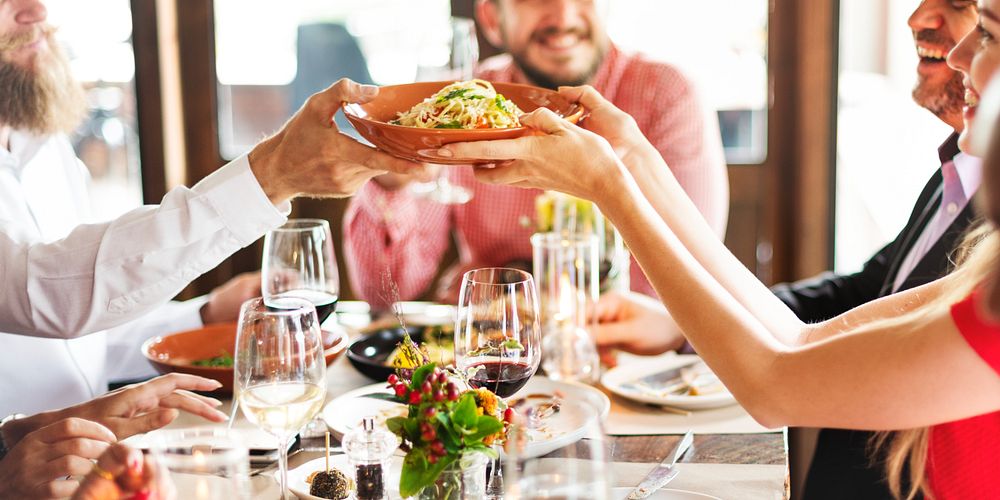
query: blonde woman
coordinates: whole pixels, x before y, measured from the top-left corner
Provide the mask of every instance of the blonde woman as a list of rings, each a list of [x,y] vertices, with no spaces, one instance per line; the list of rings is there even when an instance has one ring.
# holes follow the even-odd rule
[[[478,169],[477,178],[486,182],[559,190],[595,201],[619,229],[669,311],[695,347],[741,403],[760,422],[773,428],[784,425],[906,431],[895,437],[887,466],[890,485],[897,497],[912,498],[922,492],[938,498],[989,498],[1000,494],[1000,411],[1000,319],[989,317],[983,297],[990,295],[1000,247],[993,225],[984,231],[963,268],[944,279],[869,303],[823,323],[803,324],[719,242],[630,119],[589,88],[562,89],[563,93],[590,108],[589,131],[570,125],[544,109],[523,118],[523,122],[546,134],[517,140],[450,145],[438,152],[444,157],[497,159],[498,167]],[[986,0],[981,6],[981,26],[958,45],[949,61],[964,73],[970,100],[966,118],[974,120],[977,95],[1000,64],[1000,48],[992,37],[1000,34],[1000,0]],[[990,182],[1000,175],[1000,156],[984,167],[990,215],[1000,210],[1000,194]],[[904,464],[911,471],[907,489],[900,491]]]

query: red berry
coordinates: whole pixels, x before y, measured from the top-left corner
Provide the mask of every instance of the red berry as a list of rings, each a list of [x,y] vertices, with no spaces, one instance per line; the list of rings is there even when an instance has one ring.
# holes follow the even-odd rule
[[[438,458],[436,455],[432,454],[427,457],[429,462],[432,464],[434,464],[437,462]]]
[[[430,448],[433,453],[437,455],[443,455],[447,453],[442,442],[440,441],[435,441],[431,443]]]
[[[409,393],[409,404],[414,405],[419,404],[421,401],[421,395],[418,391],[414,391]]]
[[[447,383],[448,379],[447,373],[443,371],[442,371],[437,374],[437,381],[439,384],[443,384]]]
[[[432,406],[430,406],[426,408],[424,413],[427,418],[432,418],[436,416],[437,410]],[[436,391],[437,394],[440,391]]]
[[[423,394],[429,395],[431,394],[433,389],[431,383],[427,381],[426,381],[421,385],[421,390]]]
[[[508,423],[512,423],[514,418],[514,409],[509,407],[505,409],[503,417],[504,421]]]
[[[407,391],[407,387],[403,384],[398,384],[394,386],[394,391],[397,397],[398,397],[402,398],[406,396]]]
[[[387,379],[388,383],[391,385],[396,385],[399,381],[399,377],[395,374],[390,374]]]
[[[445,399],[445,395],[439,390],[435,390],[433,394],[433,398],[435,402],[441,402]]]
[[[434,440],[437,436],[435,431],[432,428],[430,431],[422,433],[421,435],[421,439],[426,442],[430,442]]]

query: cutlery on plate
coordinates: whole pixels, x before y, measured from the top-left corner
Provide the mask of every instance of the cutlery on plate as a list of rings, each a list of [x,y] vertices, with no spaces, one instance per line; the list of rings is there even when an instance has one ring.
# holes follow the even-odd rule
[[[683,374],[683,370],[702,362],[699,358],[686,363],[664,371],[658,372],[621,383],[620,387],[627,389],[666,391],[674,391],[686,388],[690,385],[684,379]]]
[[[678,473],[676,467],[676,463],[690,447],[693,442],[693,431],[688,431],[682,438],[672,451],[665,457],[663,461],[654,468],[625,499],[630,500],[634,500],[646,498],[672,480]]]

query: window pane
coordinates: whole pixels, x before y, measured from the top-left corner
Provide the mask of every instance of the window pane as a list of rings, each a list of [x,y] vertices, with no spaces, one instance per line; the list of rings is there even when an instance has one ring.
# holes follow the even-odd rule
[[[142,203],[136,119],[136,104],[134,84],[134,62],[131,41],[132,27],[129,0],[95,0],[87,2],[76,0],[50,0],[46,3],[50,22],[58,28],[57,37],[65,46],[71,61],[74,74],[85,86],[90,107],[88,115],[72,138],[74,148],[89,170],[92,177],[91,196],[95,216],[102,219],[111,218]]]
[[[709,2],[696,2],[676,0],[610,0],[609,32],[613,40],[624,47],[646,53],[658,59],[672,63],[683,70],[696,82],[707,106],[717,111],[728,163],[761,163],[766,155],[766,114],[768,94],[767,59],[767,38],[768,0],[721,0]]]
[[[889,0],[885,2],[872,2],[868,0],[841,0],[841,26],[835,248],[835,270],[842,272],[853,272],[902,229],[922,187],[939,164],[936,148],[953,130],[912,101],[911,92],[916,81],[917,57],[907,19],[918,3],[911,0]]]

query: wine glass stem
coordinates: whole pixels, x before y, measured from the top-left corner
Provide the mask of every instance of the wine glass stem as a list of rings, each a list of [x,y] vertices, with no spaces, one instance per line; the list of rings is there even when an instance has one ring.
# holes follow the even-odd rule
[[[283,437],[279,443],[279,480],[280,494],[279,498],[282,500],[286,500],[288,461],[288,437]]]
[[[486,491],[486,497],[492,500],[502,500],[504,497],[504,487],[501,456],[502,447],[498,442],[494,442],[491,449],[496,453],[496,457],[492,459],[490,470],[490,475],[487,482]],[[503,422],[502,415],[498,407],[496,416]]]

